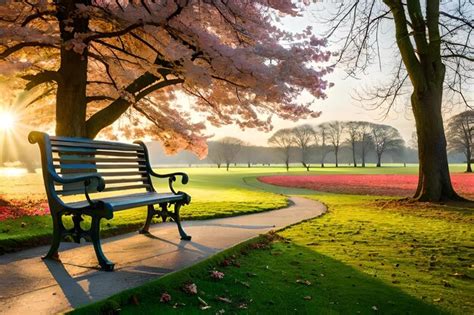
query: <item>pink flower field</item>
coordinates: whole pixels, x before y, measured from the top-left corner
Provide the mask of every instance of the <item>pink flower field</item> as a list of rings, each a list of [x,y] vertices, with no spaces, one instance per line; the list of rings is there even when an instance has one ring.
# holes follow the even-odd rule
[[[38,201],[28,200],[23,201],[17,200],[12,200],[6,201],[0,197],[0,221],[11,219],[19,218],[25,216],[32,216],[45,215],[49,213],[49,207],[46,201],[36,200]]]
[[[290,187],[303,188],[326,192],[335,193],[373,195],[404,196],[411,196],[415,191],[418,179],[418,175],[312,175],[308,176],[302,175],[290,176],[265,176],[257,178],[262,182],[273,185]],[[470,174],[452,174],[452,181],[455,188],[460,194],[471,199],[474,198],[474,175]]]

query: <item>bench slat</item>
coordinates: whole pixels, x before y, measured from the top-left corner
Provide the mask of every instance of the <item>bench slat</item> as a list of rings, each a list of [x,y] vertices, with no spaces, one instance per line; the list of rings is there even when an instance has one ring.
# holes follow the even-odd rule
[[[53,147],[54,146],[60,148],[68,148],[73,147],[78,148],[97,149],[104,150],[127,151],[132,151],[143,152],[143,148],[141,146],[135,145],[114,145],[110,144],[110,145],[97,144],[92,142],[90,143],[62,142],[64,141],[56,141],[51,143]]]
[[[86,170],[107,169],[137,169],[145,166],[144,164],[140,164],[134,163],[136,164],[70,164],[54,165],[55,169],[74,170],[79,169]]]
[[[135,177],[131,178],[126,178],[114,179],[116,178],[110,179],[105,179],[105,183],[106,185],[110,184],[114,184],[129,183],[134,182],[138,183],[139,182],[144,183],[148,183],[148,178],[146,177]],[[66,184],[66,185],[58,183],[55,183],[56,186],[66,186],[73,185],[75,184]],[[83,187],[83,183],[77,183],[79,184],[75,186],[77,186],[82,188]]]
[[[82,175],[87,176],[96,173],[103,177],[114,176],[114,177],[123,176],[128,176],[143,175],[148,173],[145,171],[133,171],[113,172],[85,172],[82,170],[67,170],[67,172],[58,172],[59,175],[69,175],[80,176]]]
[[[105,192],[119,191],[128,190],[143,189],[147,189],[151,187],[149,184],[140,184],[136,185],[132,185],[120,186],[106,188],[102,191]],[[82,189],[75,189],[57,190],[56,193],[60,195],[67,195],[84,194],[84,188],[80,188]]]
[[[69,155],[71,156],[66,155],[62,155],[62,156],[57,158],[53,158],[53,162],[69,163],[70,162],[87,162],[98,163],[102,162],[109,163],[118,163],[125,162],[123,163],[134,162],[146,162],[146,159],[142,158],[111,158],[89,157],[85,156]]]
[[[87,148],[65,147],[52,146],[51,148],[52,152],[59,153],[73,153],[77,155],[86,155],[90,156],[93,155],[98,156],[96,155],[109,156],[119,156],[140,157],[144,157],[144,152],[134,152],[118,151],[95,149]]]
[[[50,141],[53,142],[64,142],[85,143],[93,143],[107,145],[113,145],[134,146],[139,146],[136,144],[128,143],[111,141],[101,140],[95,140],[87,138],[75,137],[50,136],[49,137]]]

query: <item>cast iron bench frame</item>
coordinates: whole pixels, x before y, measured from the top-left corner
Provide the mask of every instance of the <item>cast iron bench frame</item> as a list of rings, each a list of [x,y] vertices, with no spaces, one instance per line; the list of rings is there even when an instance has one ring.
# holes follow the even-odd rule
[[[192,240],[182,228],[179,213],[182,206],[190,203],[192,197],[181,191],[176,192],[172,186],[178,175],[182,177],[181,184],[187,184],[189,180],[187,174],[180,172],[165,174],[159,174],[154,172],[150,164],[148,151],[144,143],[136,140],[133,144],[105,141],[99,141],[83,138],[61,137],[50,136],[45,133],[34,131],[28,135],[29,143],[36,143],[40,146],[43,178],[53,223],[53,237],[50,250],[42,259],[50,259],[59,260],[58,250],[62,239],[69,238],[79,244],[81,238],[92,242],[101,269],[107,271],[113,271],[115,264],[106,258],[102,250],[100,238],[100,220],[105,219],[112,219],[115,211],[126,210],[143,206],[147,206],[147,218],[139,233],[147,235],[153,217],[161,217],[164,222],[170,217],[176,224],[182,240]],[[125,193],[119,196],[92,199],[90,193],[96,192],[117,191],[121,192],[130,189],[144,189],[145,192],[138,194],[129,194]],[[170,193],[157,193],[152,182],[151,177],[168,179]],[[61,197],[67,195],[84,195],[85,200],[77,202],[64,202]],[[91,217],[91,228],[85,230],[80,226],[84,215]],[[68,229],[63,225],[62,216],[72,215],[73,227]],[[127,186],[119,186],[105,187],[109,183]],[[137,180],[129,176],[139,176]],[[105,169],[113,172],[102,172]],[[115,176],[110,179],[103,179],[111,176]],[[174,205],[173,211],[168,210]]]

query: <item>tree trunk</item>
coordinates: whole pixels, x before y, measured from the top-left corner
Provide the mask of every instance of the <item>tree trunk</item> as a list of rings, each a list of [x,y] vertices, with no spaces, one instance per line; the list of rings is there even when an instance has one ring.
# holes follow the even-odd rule
[[[338,150],[335,150],[335,167],[338,167]]]
[[[466,154],[467,162],[467,167],[466,172],[468,173],[472,173],[472,169],[471,165],[472,161],[471,151],[469,148],[466,153],[468,154]]]
[[[248,168],[252,167],[251,166],[251,163],[249,161],[248,163]]]
[[[63,44],[60,51],[61,57],[61,63],[58,71],[59,75],[58,85],[56,99],[56,135],[65,136],[86,137],[87,133],[86,128],[86,113],[87,103],[86,94],[87,74],[88,60],[87,55],[88,51],[87,46],[81,53],[75,52],[72,48]],[[87,33],[89,21],[88,17],[73,17],[76,10],[77,1],[67,0],[58,1],[58,10],[57,17],[59,21],[61,37],[63,43],[73,39],[76,33]],[[73,26],[73,32],[66,31],[66,26]],[[72,25],[65,23],[65,21],[72,19]]]
[[[366,167],[365,156],[365,149],[361,149],[363,150],[361,156],[362,162],[361,160],[361,165],[362,167]]]
[[[377,154],[377,162],[376,167],[381,167],[381,160],[382,154]]]
[[[226,170],[229,171],[229,169],[230,163],[226,163]]]
[[[220,169],[221,168],[221,164],[219,163],[217,163],[217,168]]]
[[[355,144],[353,144],[352,147],[352,151],[353,161],[354,167],[357,167],[356,155]]]
[[[286,170],[289,171],[289,161],[287,161],[285,162],[286,168]]]
[[[461,199],[454,190],[451,182],[448,163],[446,145],[446,141],[441,110],[442,96],[442,86],[439,84],[423,92],[414,92],[411,98],[412,106],[415,118],[418,140],[419,170],[419,178],[418,187],[416,192],[414,198],[420,201],[424,201],[437,202],[447,200],[457,200]]]

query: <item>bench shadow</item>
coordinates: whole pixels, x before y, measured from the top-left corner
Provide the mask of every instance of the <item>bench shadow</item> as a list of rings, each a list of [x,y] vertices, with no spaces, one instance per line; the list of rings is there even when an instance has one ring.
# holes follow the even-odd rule
[[[72,277],[68,272],[63,264],[59,261],[45,259],[43,261],[46,266],[51,274],[54,278],[64,294],[66,298],[73,308],[86,304],[91,302],[91,298],[79,284],[77,280]]]
[[[179,242],[173,242],[169,240],[161,238],[149,232],[144,234],[143,235],[149,238],[161,241],[161,242],[175,246],[179,249],[184,249],[188,251],[194,252],[207,255],[212,254],[222,249],[219,248],[209,247],[198,243],[193,241],[188,241],[182,240]],[[189,247],[191,246],[195,248],[195,249]]]

